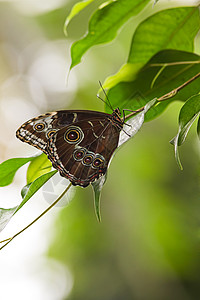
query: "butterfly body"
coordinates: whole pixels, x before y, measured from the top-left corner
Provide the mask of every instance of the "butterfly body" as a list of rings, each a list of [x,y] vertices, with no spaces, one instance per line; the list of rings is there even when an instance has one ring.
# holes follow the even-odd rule
[[[73,185],[77,185],[85,187],[98,178],[106,173],[109,161],[114,151],[118,147],[119,135],[124,123],[120,116],[121,116],[119,109],[117,108],[110,114],[95,111],[77,110],[66,110],[48,113],[37,117],[30,120],[25,123],[17,130],[16,135],[19,139],[37,148],[47,154],[54,167],[59,171],[61,175],[69,179]]]

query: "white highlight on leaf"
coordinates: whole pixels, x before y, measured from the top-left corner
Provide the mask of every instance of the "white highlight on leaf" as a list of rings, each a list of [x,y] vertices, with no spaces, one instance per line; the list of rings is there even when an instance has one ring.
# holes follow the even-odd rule
[[[144,108],[144,110],[131,118],[125,123],[129,125],[124,124],[124,128],[123,126],[124,131],[121,131],[120,134],[118,146],[116,150],[114,152],[109,162],[108,169],[110,164],[110,163],[114,155],[121,145],[125,143],[126,142],[138,132],[142,125],[144,121],[145,114],[149,111],[150,108],[154,106],[157,100],[156,98],[147,103]],[[106,171],[106,174],[102,176],[97,180],[92,183],[92,185],[94,193],[94,203],[96,215],[98,220],[101,221],[100,208],[100,197],[102,188],[106,181],[107,173]]]
[[[142,125],[143,124],[145,115],[152,106],[156,103],[156,99],[153,99],[146,104],[143,111],[142,111],[135,116],[132,117],[132,118],[125,122],[127,124],[124,124],[123,129],[125,131],[121,131],[118,145],[118,148],[123,144],[129,140],[131,138],[138,132]]]
[[[59,173],[57,173],[49,179],[42,187],[42,194],[47,203],[52,204],[59,196],[70,183],[71,182],[67,179],[63,177],[61,177]],[[70,203],[74,196],[76,190],[74,186],[71,186],[67,193],[65,194],[55,206],[56,207],[66,207]]]
[[[9,209],[0,208],[0,231],[2,231],[8,223],[14,214],[16,210],[19,207],[17,206],[14,207]]]

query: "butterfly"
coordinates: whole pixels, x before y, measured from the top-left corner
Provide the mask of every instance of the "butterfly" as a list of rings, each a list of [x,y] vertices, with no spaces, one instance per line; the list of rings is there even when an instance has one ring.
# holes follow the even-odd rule
[[[106,173],[108,165],[113,153],[118,145],[120,132],[123,128],[124,120],[121,116],[120,108],[115,108],[111,114],[96,111],[80,110],[64,110],[52,112],[41,115],[26,122],[16,131],[16,135],[20,140],[33,146],[44,152],[52,163],[53,167],[59,171],[60,175],[70,180],[73,185],[78,185],[82,187],[86,187],[93,182]]]

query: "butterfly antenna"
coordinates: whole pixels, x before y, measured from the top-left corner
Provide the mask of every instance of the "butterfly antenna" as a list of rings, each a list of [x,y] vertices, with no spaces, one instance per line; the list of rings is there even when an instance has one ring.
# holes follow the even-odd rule
[[[109,104],[103,99],[98,95],[100,94],[97,94],[97,98],[101,100],[103,102],[110,108],[111,108]]]
[[[104,101],[111,109],[114,110],[104,89],[102,84],[101,81],[99,81],[99,84],[107,100],[107,102],[106,101]],[[107,103],[108,102],[108,103]]]

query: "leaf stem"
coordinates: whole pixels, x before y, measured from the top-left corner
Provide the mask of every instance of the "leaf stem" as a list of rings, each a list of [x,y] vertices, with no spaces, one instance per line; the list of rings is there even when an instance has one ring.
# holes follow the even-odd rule
[[[72,185],[72,183],[70,183],[67,187],[55,201],[45,210],[35,219],[20,231],[18,232],[10,238],[4,240],[0,242],[0,243],[3,242],[7,241],[7,243],[5,243],[1,248],[0,246],[0,250],[1,250],[7,245],[16,237],[27,229],[43,216],[45,214],[54,206],[58,203],[61,198],[62,198]]]
[[[165,66],[165,67],[178,65],[193,64],[200,64],[200,60],[196,60],[198,61],[181,61],[177,62],[165,63],[154,63],[149,65],[150,67],[159,66]]]

